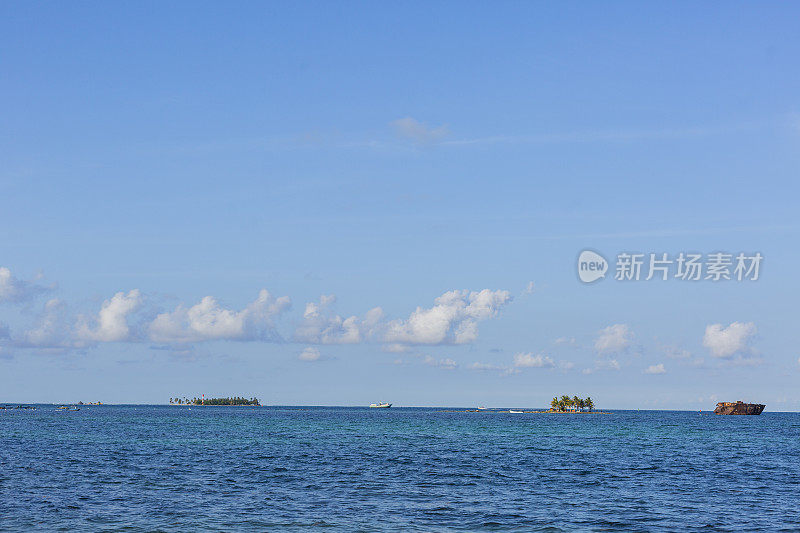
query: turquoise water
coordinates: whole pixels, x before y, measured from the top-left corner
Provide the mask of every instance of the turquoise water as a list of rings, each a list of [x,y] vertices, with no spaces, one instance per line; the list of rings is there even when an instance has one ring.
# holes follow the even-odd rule
[[[721,417],[693,412],[618,412],[590,415],[568,415],[444,412],[440,409],[292,408],[254,408],[139,406],[86,406],[76,412],[62,412],[48,405],[34,411],[0,410],[0,530],[171,531],[204,530],[245,531],[400,531],[496,530],[500,531],[800,531],[800,413],[768,413],[751,417]]]

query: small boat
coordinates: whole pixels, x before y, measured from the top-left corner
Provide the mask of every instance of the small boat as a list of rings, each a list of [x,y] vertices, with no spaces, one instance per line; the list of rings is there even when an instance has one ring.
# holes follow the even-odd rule
[[[520,414],[518,413],[523,413],[523,411],[519,410],[509,410],[509,413]]]
[[[478,408],[477,406],[477,410],[487,410],[487,408],[483,406],[479,406]]]
[[[378,402],[380,403],[374,403],[369,405],[370,408],[389,408],[393,405],[390,403]]]

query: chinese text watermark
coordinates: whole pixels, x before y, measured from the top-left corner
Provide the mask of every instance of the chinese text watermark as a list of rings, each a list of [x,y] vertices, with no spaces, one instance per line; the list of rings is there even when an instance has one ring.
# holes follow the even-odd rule
[[[653,253],[622,252],[617,254],[614,269],[614,279],[618,281],[646,281],[655,280],[666,281],[672,279],[684,281],[758,281],[763,257],[760,252],[748,253],[742,252],[736,253],[716,252],[707,254],[686,252],[671,255],[665,252]],[[578,278],[585,283],[591,283],[603,278],[609,269],[609,262],[600,254],[591,250],[583,250],[578,257]]]

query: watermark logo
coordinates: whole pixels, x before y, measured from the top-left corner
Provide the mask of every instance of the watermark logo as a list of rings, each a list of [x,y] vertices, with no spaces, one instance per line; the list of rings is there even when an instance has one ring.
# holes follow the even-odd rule
[[[608,267],[608,263],[604,257],[594,251],[588,250],[583,250],[578,257],[578,275],[580,280],[584,283],[591,283],[605,277]]]
[[[684,281],[709,281],[713,282],[728,281],[755,281],[759,280],[763,256],[760,252],[748,253],[740,252],[736,254],[723,252],[705,254],[689,252],[683,252],[673,255],[666,253],[650,253],[622,252],[617,254],[613,278],[617,281],[648,281],[652,280],[665,281],[672,279]],[[585,250],[580,253],[578,260],[578,277],[584,283],[591,283],[605,277],[609,264],[601,254],[590,250]]]

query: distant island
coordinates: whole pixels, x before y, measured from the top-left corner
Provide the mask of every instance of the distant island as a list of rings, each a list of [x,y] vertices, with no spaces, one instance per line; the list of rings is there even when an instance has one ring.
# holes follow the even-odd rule
[[[594,403],[590,396],[584,399],[576,396],[570,397],[567,395],[563,395],[560,399],[558,397],[554,397],[551,402],[551,407],[550,411],[555,412],[561,412],[565,413],[570,412],[582,412],[585,408],[588,412],[592,412],[594,408]]]
[[[170,398],[168,402],[172,405],[212,406],[259,406],[261,405],[258,399],[254,397],[249,399],[242,397],[212,398],[207,399],[201,398],[177,398]]]

